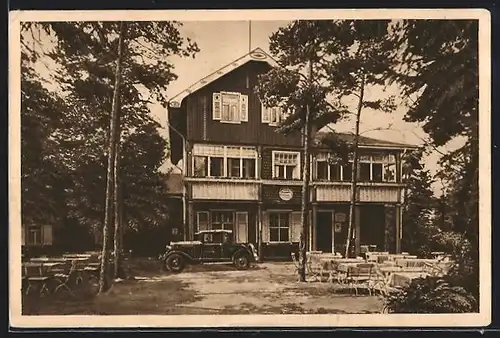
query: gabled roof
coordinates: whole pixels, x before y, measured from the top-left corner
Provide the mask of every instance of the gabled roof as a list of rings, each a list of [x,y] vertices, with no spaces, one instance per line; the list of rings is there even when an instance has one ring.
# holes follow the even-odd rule
[[[251,61],[256,61],[265,62],[273,67],[277,66],[277,62],[269,55],[265,51],[260,48],[256,48],[238,59],[224,66],[218,70],[212,73],[198,81],[189,87],[173,97],[169,101],[169,107],[180,107],[182,101],[185,97],[194,92],[214,81],[227,74],[233,70]]]
[[[416,145],[407,144],[383,140],[367,137],[360,135],[359,138],[359,146],[367,148],[393,148],[397,149],[406,148],[420,148]],[[347,143],[353,144],[356,136],[352,133],[335,133],[341,140]],[[315,142],[319,143],[321,137],[327,136],[333,132],[322,131],[316,132]]]

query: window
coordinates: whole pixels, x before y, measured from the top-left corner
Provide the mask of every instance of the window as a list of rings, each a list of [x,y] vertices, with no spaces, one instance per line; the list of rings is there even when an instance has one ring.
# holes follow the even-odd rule
[[[359,181],[384,182],[395,182],[395,173],[396,163],[394,155],[376,154],[372,155],[361,155],[359,158],[358,175]],[[321,153],[316,156],[316,179],[320,180],[341,181],[351,181],[352,177],[352,161],[347,165],[342,165],[328,162],[328,154],[324,153]]]
[[[328,168],[328,162],[325,160],[319,161],[318,159],[317,164],[317,179],[320,180],[327,180],[329,179]]]
[[[329,155],[326,153],[319,153],[316,157],[316,177],[318,180],[341,181],[350,181],[352,176],[351,171],[352,165],[348,165],[344,166],[340,164],[334,163],[330,163],[329,159]]]
[[[297,152],[291,152],[273,151],[273,178],[286,179],[300,179],[300,154]]]
[[[269,236],[271,242],[289,242],[290,220],[290,213],[286,212],[273,212],[269,214],[269,224],[270,238]]]
[[[212,110],[213,120],[219,120],[226,123],[235,123],[248,122],[248,96],[240,93],[230,92],[220,92],[216,93],[213,93],[213,101]]]
[[[27,245],[41,245],[42,243],[42,232],[41,227],[37,226],[29,226],[27,230]]]
[[[223,167],[224,158],[222,157],[211,157],[210,160],[210,176],[217,177],[222,177],[224,176]]]
[[[204,177],[208,176],[208,156],[193,156],[193,175],[196,177]]]
[[[283,121],[286,116],[282,108],[280,107],[266,107],[263,105],[261,106],[262,114],[262,123],[265,123],[274,126],[278,125],[281,121]]]
[[[212,229],[221,229],[234,231],[234,212],[232,211],[212,211],[211,216],[211,223]]]
[[[370,156],[360,156],[360,174],[359,176],[361,181],[382,182],[395,182],[395,173],[396,163],[394,155],[389,155],[375,154]]]
[[[342,176],[341,180],[344,181],[352,181],[352,177],[353,163],[349,163],[348,165],[344,166],[342,166]]]
[[[257,150],[253,147],[228,146],[206,145],[199,144],[194,146],[193,151],[193,175],[196,177],[218,177],[241,178],[253,179],[257,177],[257,169],[256,165],[257,159]]]

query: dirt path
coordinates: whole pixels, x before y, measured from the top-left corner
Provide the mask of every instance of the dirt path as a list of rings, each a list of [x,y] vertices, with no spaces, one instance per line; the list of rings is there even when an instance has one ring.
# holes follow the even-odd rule
[[[187,289],[196,293],[196,301],[187,303],[176,304],[178,308],[197,309],[228,314],[241,314],[245,313],[262,314],[319,313],[378,313],[381,308],[381,301],[375,296],[356,296],[338,294],[334,293],[334,285],[326,283],[313,283],[299,284],[294,274],[293,264],[285,263],[264,263],[255,268],[244,271],[233,270],[232,267],[210,266],[197,267],[177,275],[169,275],[164,278],[187,283]]]

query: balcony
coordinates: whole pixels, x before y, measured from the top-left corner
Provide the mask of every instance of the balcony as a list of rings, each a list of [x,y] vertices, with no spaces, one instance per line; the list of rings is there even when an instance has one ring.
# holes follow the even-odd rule
[[[394,183],[358,183],[358,193],[357,200],[360,202],[372,202],[395,203],[401,203],[401,193],[402,185]],[[351,195],[351,184],[348,182],[325,183],[313,183],[316,187],[316,200],[319,202],[349,202]]]
[[[229,179],[203,178],[186,178],[186,182],[190,182],[192,191],[192,199],[197,200],[240,200],[257,201],[259,198],[259,182],[254,180]]]

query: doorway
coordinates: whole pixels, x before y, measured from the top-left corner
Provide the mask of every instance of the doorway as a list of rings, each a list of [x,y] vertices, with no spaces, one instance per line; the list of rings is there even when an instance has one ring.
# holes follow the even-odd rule
[[[316,249],[320,251],[327,252],[333,252],[334,242],[333,219],[333,211],[317,211],[316,238]]]

